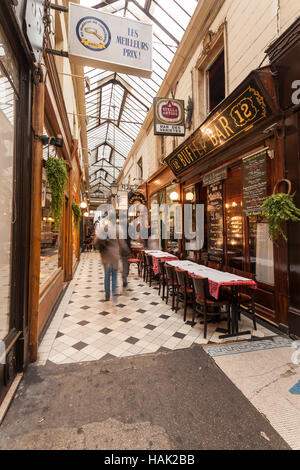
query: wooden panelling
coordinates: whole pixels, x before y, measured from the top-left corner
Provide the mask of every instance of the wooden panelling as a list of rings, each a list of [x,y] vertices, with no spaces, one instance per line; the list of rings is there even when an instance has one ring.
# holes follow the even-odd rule
[[[63,279],[64,275],[62,270],[60,270],[57,275],[40,300],[39,306],[38,317],[38,334],[39,338],[43,330],[44,326],[45,326],[55,304],[57,300],[63,289],[63,284],[64,280]]]

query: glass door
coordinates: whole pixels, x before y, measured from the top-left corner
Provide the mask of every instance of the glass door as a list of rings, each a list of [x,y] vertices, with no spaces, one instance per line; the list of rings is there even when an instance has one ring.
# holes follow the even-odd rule
[[[12,227],[14,222],[13,195],[14,161],[16,121],[16,108],[19,97],[19,69],[12,50],[1,26],[0,27],[0,249],[0,337],[0,341],[4,340],[10,330],[10,307],[11,285],[11,258],[12,236]]]

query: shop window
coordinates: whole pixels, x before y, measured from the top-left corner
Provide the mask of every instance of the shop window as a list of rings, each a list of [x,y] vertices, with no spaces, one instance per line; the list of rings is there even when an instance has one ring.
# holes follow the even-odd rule
[[[273,285],[274,283],[274,273],[273,250],[273,244],[269,237],[268,230],[268,221],[261,216],[249,216],[248,219],[249,244],[250,266],[250,272],[255,274],[256,280]]]
[[[208,113],[212,111],[225,97],[225,78],[224,55],[224,49],[218,56],[217,58],[210,67],[207,72],[207,86],[208,108]]]
[[[42,173],[42,209],[41,232],[40,270],[40,288],[46,284],[51,277],[61,265],[60,256],[60,230],[57,230],[55,226],[55,221],[50,212],[51,194],[47,184],[45,168],[43,166]],[[46,160],[48,157],[48,147],[45,147],[43,154],[43,163],[45,164]],[[43,133],[47,134],[46,129]]]
[[[1,278],[0,291],[0,340],[3,340],[9,330],[10,308],[11,274],[11,246],[12,240],[11,236],[13,219],[13,170],[14,148],[16,126],[15,122],[16,114],[16,107],[18,100],[18,77],[19,73],[18,66],[1,26],[0,27],[0,144],[1,148],[0,179],[0,240],[1,244],[0,257]]]
[[[190,226],[193,232],[196,232],[196,193],[195,186],[194,186],[184,189],[184,194],[183,199],[184,205],[188,205],[188,204],[192,206],[192,220]],[[195,256],[195,251],[197,251],[197,245],[196,238],[190,240],[186,239],[185,242],[185,249],[187,257],[192,258],[196,257]]]
[[[228,265],[237,269],[243,270],[244,263],[243,250],[243,218],[242,195],[242,169],[239,167],[229,172],[228,178],[226,181],[226,201],[225,205],[226,223],[227,254],[227,263]]]
[[[178,184],[167,186],[166,191],[166,203],[168,206],[168,217],[169,231],[167,235],[167,239],[166,241],[167,247],[170,251],[177,252],[178,250],[178,239],[175,238],[175,211],[178,206],[178,202],[177,201],[179,197],[178,190]],[[175,198],[177,194],[177,199]]]

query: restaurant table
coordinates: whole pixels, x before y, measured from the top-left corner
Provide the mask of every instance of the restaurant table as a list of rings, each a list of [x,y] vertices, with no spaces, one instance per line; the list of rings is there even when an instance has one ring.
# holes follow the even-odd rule
[[[145,253],[151,256],[152,256],[153,266],[153,271],[156,276],[159,272],[159,261],[163,262],[170,261],[178,260],[178,257],[167,252],[164,252],[160,250],[145,250]]]
[[[187,260],[176,260],[172,261],[168,261],[168,265],[186,270],[188,273],[208,279],[210,295],[218,300],[220,292],[221,286],[227,286],[231,287],[232,294],[231,307],[231,314],[232,318],[231,325],[231,332],[219,336],[219,338],[226,338],[249,334],[252,332],[248,331],[239,331],[238,326],[238,288],[241,286],[249,286],[252,288],[256,289],[257,285],[254,280],[242,277],[228,272],[224,272],[191,262]],[[224,332],[226,330],[216,329],[220,332]]]

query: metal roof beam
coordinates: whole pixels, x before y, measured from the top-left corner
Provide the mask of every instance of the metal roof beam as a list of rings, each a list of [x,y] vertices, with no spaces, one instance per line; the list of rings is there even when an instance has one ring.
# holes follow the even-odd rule
[[[150,12],[146,12],[144,8],[142,8],[136,0],[131,0],[133,4],[137,7],[145,14],[161,29],[163,30],[165,34],[169,36],[175,43],[175,44],[179,45],[179,41],[160,23],[159,22],[156,18],[151,15]]]

